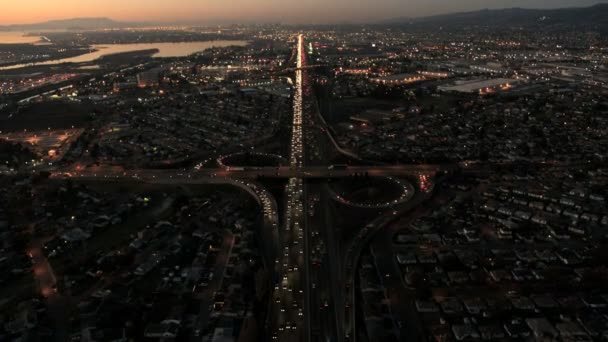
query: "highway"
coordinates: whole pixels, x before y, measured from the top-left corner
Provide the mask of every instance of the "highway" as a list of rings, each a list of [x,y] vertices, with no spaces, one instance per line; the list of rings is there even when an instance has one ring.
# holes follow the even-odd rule
[[[263,178],[276,179],[284,178],[315,179],[334,179],[365,175],[372,177],[383,177],[388,176],[399,177],[418,176],[423,175],[432,176],[439,173],[460,171],[464,174],[473,175],[490,175],[498,168],[509,168],[515,166],[517,162],[499,162],[468,165],[461,163],[373,165],[365,166],[349,165],[344,168],[336,168],[332,169],[326,164],[317,160],[316,164],[296,167],[292,166],[268,167],[235,167],[188,169],[125,169],[119,166],[103,165],[98,166],[90,165],[80,165],[65,167],[39,167],[18,171],[12,170],[0,171],[2,175],[34,174],[44,171],[49,172],[54,178],[101,178],[112,179],[128,178],[152,181],[156,179],[177,180],[203,179],[216,178],[251,180]],[[531,165],[537,168],[549,168],[557,170],[569,170],[586,164],[578,163],[554,163],[538,162]],[[319,148],[315,146],[308,146],[309,150],[317,151]],[[317,144],[322,145],[322,139],[316,139]],[[336,149],[332,145],[325,148]]]
[[[305,225],[306,235],[309,241],[309,247],[307,255],[307,265],[309,272],[308,292],[310,292],[309,303],[311,310],[311,341],[342,341],[342,336],[340,332],[340,314],[344,304],[340,283],[342,282],[340,243],[341,239],[340,232],[335,229],[333,222],[332,200],[335,200],[328,190],[327,180],[335,175],[364,175],[370,172],[362,169],[346,167],[334,167],[330,171],[328,166],[336,155],[343,153],[329,134],[329,129],[318,111],[316,99],[312,93],[311,80],[304,71],[305,76],[303,82],[304,98],[305,140],[308,153],[305,160],[305,168],[301,170],[304,174],[305,180],[306,209],[307,213]],[[322,177],[315,177],[318,173]]]
[[[517,162],[488,163],[464,166],[460,163],[432,164],[407,164],[362,166],[358,165],[349,165],[342,168],[330,168],[327,164],[323,165],[318,160],[323,158],[317,158],[316,165],[268,167],[235,167],[188,169],[125,169],[121,167],[108,165],[94,166],[81,165],[66,167],[41,167],[33,168],[28,171],[4,171],[0,173],[6,175],[12,175],[28,173],[34,174],[47,170],[52,178],[73,178],[130,179],[146,181],[167,180],[182,181],[187,182],[191,180],[229,179],[253,180],[266,178],[271,179],[336,179],[357,176],[384,177],[418,177],[422,175],[431,177],[439,174],[460,171],[464,174],[473,175],[489,175],[495,172],[494,168],[505,168],[514,166]],[[561,170],[572,169],[584,165],[577,163],[534,163],[533,167]],[[316,143],[323,146],[323,139],[317,138]],[[320,148],[308,146],[309,150],[317,150]],[[327,145],[328,149],[333,147]]]
[[[312,341],[333,341],[340,340],[338,332],[339,321],[338,316],[338,310],[343,307],[342,298],[337,291],[342,290],[338,283],[342,282],[340,267],[340,254],[338,244],[340,240],[339,233],[334,229],[330,206],[330,199],[324,183],[318,182],[306,184],[307,206],[306,228],[310,246],[307,260],[310,271],[309,288],[311,309],[315,314],[309,319],[313,320],[311,329]]]
[[[367,175],[371,177],[379,177],[392,176],[396,177],[417,176],[421,174],[434,174],[438,172],[457,170],[456,166],[447,164],[443,165],[414,165],[400,164],[402,165],[378,166],[348,166],[342,169],[330,169],[326,166],[308,166],[256,167],[233,167],[212,169],[186,170],[138,169],[124,169],[116,167],[103,167],[69,168],[51,171],[51,176],[58,178],[76,178],[80,177],[97,178],[129,178],[146,180],[161,179],[195,179],[218,178],[243,179],[276,178],[293,179],[325,179]]]
[[[274,320],[272,336],[272,340],[289,341],[309,341],[308,319],[304,317],[309,315],[311,310],[306,306],[308,295],[304,289],[308,281],[306,275],[304,250],[306,243],[304,236],[304,187],[302,178],[292,176],[297,174],[287,172],[288,182],[285,191],[285,197],[286,201],[283,226],[280,233],[281,253],[276,261],[277,267],[277,277],[273,293],[274,303],[271,312],[271,319]],[[292,133],[289,149],[289,170],[296,170],[302,167],[304,156],[302,113],[302,81],[303,77],[301,68],[304,62],[303,36],[299,35],[297,39],[297,66],[295,86],[294,91]],[[245,169],[226,169],[227,173],[246,170]],[[278,174],[279,169],[273,171]]]

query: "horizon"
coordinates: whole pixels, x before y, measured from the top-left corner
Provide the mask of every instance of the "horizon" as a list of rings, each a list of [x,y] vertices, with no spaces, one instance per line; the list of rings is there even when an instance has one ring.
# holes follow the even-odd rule
[[[60,0],[66,6],[56,6],[57,1],[46,10],[38,10],[35,14],[29,13],[32,7],[42,8],[49,5],[43,0],[26,0],[18,4],[5,6],[3,14],[0,14],[0,26],[40,24],[45,22],[78,19],[108,19],[118,22],[140,24],[150,23],[155,24],[228,24],[249,23],[317,24],[363,23],[401,18],[418,18],[484,10],[494,10],[520,8],[527,9],[552,9],[581,8],[608,3],[608,0],[550,0],[517,1],[494,0],[490,3],[482,0],[464,0],[457,3],[444,4],[445,0],[410,0],[406,7],[394,0],[380,0],[382,4],[375,4],[369,0],[355,0],[347,10],[339,5],[345,0],[339,0],[328,6],[319,4],[320,0],[316,0],[296,8],[297,15],[289,14],[281,10],[286,5],[278,5],[278,0],[265,0],[277,6],[254,4],[249,0],[241,0],[245,6],[239,11],[235,11],[235,5],[221,5],[215,0],[201,6],[192,0],[186,0],[179,9],[159,2],[144,5],[145,0],[135,0],[123,7],[118,0],[109,0],[100,8],[90,3],[86,4],[78,3],[78,0]],[[61,16],[54,13],[55,8],[60,8]],[[370,15],[375,8],[384,8]],[[38,13],[51,13],[40,17]],[[36,16],[27,18],[27,14]],[[71,7],[71,11],[63,10]],[[168,11],[169,6],[174,10]]]

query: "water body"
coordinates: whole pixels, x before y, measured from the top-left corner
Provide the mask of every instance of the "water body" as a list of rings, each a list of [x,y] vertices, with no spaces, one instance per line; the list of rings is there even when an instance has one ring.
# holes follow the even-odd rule
[[[0,31],[0,44],[32,44],[41,42],[42,40],[41,36],[26,36],[26,32],[1,31]]]
[[[21,64],[4,67],[0,67],[0,70],[8,70],[21,68],[36,65],[55,65],[63,63],[82,63],[95,61],[101,57],[107,55],[144,50],[155,49],[160,51],[152,56],[161,58],[174,57],[182,57],[191,55],[215,47],[242,46],[246,46],[249,42],[243,41],[218,40],[218,41],[191,42],[169,43],[155,43],[92,45],[91,52],[79,56],[35,63]]]

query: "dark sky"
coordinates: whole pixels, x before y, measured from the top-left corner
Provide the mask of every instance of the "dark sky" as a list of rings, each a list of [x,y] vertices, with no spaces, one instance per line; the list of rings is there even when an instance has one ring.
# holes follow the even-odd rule
[[[0,25],[5,24],[33,22],[55,19],[79,17],[103,16],[125,21],[159,21],[172,22],[182,20],[208,22],[224,21],[229,22],[253,22],[251,21],[298,23],[358,22],[400,17],[413,17],[460,11],[476,10],[486,8],[524,7],[533,8],[548,8],[586,6],[601,2],[608,2],[608,0],[172,0],[3,0],[0,12]]]

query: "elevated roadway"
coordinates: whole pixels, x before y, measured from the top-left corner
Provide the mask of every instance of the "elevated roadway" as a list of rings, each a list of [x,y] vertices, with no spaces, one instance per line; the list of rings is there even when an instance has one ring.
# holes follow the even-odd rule
[[[177,170],[131,169],[127,170],[113,167],[93,167],[80,170],[72,168],[52,171],[51,176],[57,178],[130,178],[147,180],[160,179],[195,179],[218,178],[245,179],[272,178],[322,179],[361,176],[379,177],[386,176],[400,177],[426,175],[432,175],[437,173],[455,171],[457,167],[447,165],[401,165],[379,166],[351,166],[341,169],[330,169],[326,166],[286,167],[239,167],[216,169],[207,169],[183,171]]]

